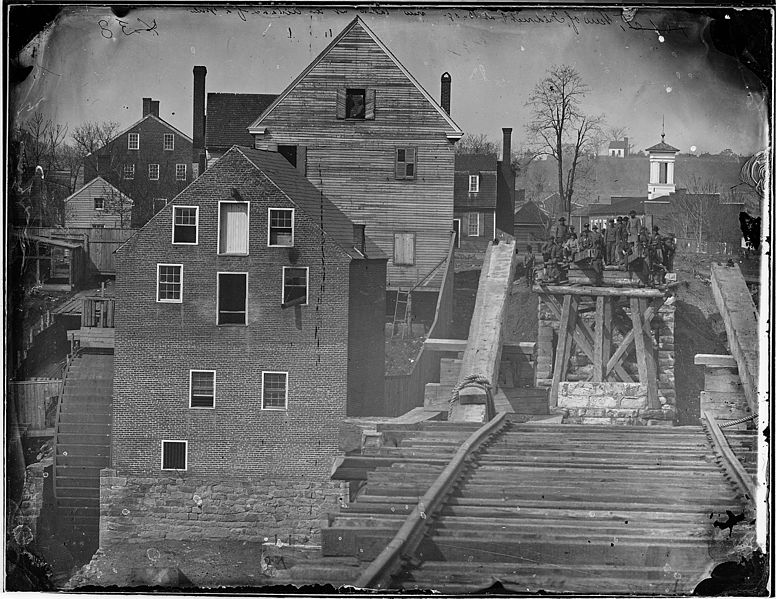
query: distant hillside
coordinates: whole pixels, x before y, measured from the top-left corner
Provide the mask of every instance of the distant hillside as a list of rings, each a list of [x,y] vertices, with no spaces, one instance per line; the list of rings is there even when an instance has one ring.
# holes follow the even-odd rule
[[[649,159],[645,156],[635,156],[627,158],[598,157],[589,175],[578,182],[574,200],[584,204],[597,201],[606,203],[612,196],[633,196],[646,195],[649,172]],[[714,156],[702,158],[688,155],[679,155],[676,160],[675,173],[675,181],[678,188],[687,188],[693,191],[716,191],[723,193],[739,183],[739,174],[742,160]],[[516,180],[516,188],[526,190],[526,199],[542,199],[557,190],[557,176],[554,160],[534,161],[528,167]]]

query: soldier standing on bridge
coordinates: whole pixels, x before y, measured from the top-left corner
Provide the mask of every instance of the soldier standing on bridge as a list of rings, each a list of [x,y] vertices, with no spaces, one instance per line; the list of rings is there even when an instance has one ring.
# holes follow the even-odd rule
[[[665,268],[663,264],[663,239],[659,232],[659,227],[655,224],[652,228],[653,232],[648,241],[648,258],[650,273],[650,279],[653,285],[663,283]]]
[[[591,244],[591,233],[589,228],[590,226],[588,222],[583,225],[583,230],[580,235],[579,242],[579,248],[584,250],[589,248]]]
[[[617,245],[618,265],[627,265],[626,255],[628,252],[628,243],[627,220],[628,217],[618,217],[617,232]]]
[[[617,233],[614,219],[609,218],[604,236],[605,246],[605,261],[607,265],[611,265],[616,264],[616,249]]]
[[[556,227],[555,238],[556,242],[561,245],[565,242],[568,235],[568,228],[565,223],[565,218],[561,216],[558,220],[558,223]]]

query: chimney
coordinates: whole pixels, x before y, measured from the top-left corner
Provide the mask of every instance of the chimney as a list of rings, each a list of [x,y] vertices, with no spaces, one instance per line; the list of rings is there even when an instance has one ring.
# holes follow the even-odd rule
[[[142,99],[142,117],[144,117],[148,116],[151,112],[151,107],[152,99],[149,97]]]
[[[365,225],[361,224],[353,224],[353,245],[362,255],[366,255],[365,250]]]
[[[156,117],[158,118],[159,116],[159,105],[161,103],[157,100],[151,100],[150,105],[150,113]]]
[[[194,78],[193,97],[193,133],[192,131],[194,157],[193,162],[199,163],[199,154],[204,152],[205,144],[205,101],[206,97],[205,86],[205,81],[207,70],[205,66],[194,66],[193,71]]]
[[[502,148],[502,159],[503,167],[505,168],[511,165],[511,150],[512,132],[512,128],[502,128],[503,137]]]
[[[441,106],[449,116],[450,112],[451,92],[451,77],[449,73],[445,72],[441,77]]]
[[[629,155],[629,141],[628,137],[625,137],[624,140],[624,156],[628,157],[627,156]]]

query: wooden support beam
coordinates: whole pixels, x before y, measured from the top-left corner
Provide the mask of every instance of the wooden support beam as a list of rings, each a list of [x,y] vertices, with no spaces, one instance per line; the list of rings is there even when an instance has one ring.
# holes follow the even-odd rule
[[[696,354],[694,357],[694,365],[703,365],[709,368],[738,368],[738,364],[735,358],[731,355],[701,354]]]
[[[537,284],[533,288],[534,292],[557,295],[580,295],[594,297],[600,296],[617,297],[656,298],[664,296],[664,292],[658,289],[646,288],[617,288],[586,286],[554,285],[550,286]]]
[[[652,367],[650,370],[649,363],[650,361],[647,355],[647,344],[645,340],[647,332],[645,331],[641,313],[643,305],[638,298],[630,298],[631,318],[633,324],[634,338],[636,349],[636,354],[639,377],[639,383],[647,385],[647,393],[648,405],[652,408],[659,407],[659,401],[657,395],[657,376],[654,363],[654,356],[652,356]],[[652,345],[650,341],[649,345],[650,351]]]
[[[603,373],[605,377],[623,361],[632,347],[635,337],[635,332],[633,328],[625,335],[622,342],[613,355],[609,360]],[[643,328],[651,327],[651,321],[657,313],[664,301],[654,301],[644,312],[642,317],[643,323]]]
[[[468,341],[465,339],[449,339],[427,338],[424,343],[425,348],[429,350],[457,352],[461,352],[465,351]]]
[[[601,373],[602,381],[606,379],[603,368],[607,364],[611,354],[611,344],[613,329],[613,325],[612,321],[613,315],[612,305],[615,300],[612,298],[604,298],[603,330],[602,337],[602,348],[601,352],[602,360],[602,369]]]
[[[594,330],[594,352],[592,379],[593,382],[601,382],[603,379],[603,350],[604,328],[604,305],[611,300],[603,296],[598,296],[596,300],[595,325]]]
[[[550,407],[556,407],[558,402],[558,396],[559,386],[561,379],[564,361],[566,358],[567,352],[566,347],[570,345],[571,337],[569,333],[569,326],[571,310],[571,295],[564,296],[562,311],[559,322],[558,341],[556,349],[555,361],[549,401]]]
[[[647,372],[647,382],[648,404],[651,409],[660,409],[660,404],[658,394],[658,376],[655,347],[653,341],[651,327],[642,328],[643,334]],[[647,308],[647,300],[640,298],[639,303],[641,312],[646,312]]]

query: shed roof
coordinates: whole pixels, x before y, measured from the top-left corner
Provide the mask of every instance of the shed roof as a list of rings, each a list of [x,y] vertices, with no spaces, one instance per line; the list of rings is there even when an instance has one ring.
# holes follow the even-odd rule
[[[497,171],[497,158],[495,154],[455,154],[455,172],[461,172],[465,171],[470,172],[493,171]]]
[[[214,93],[213,93],[208,93],[207,100],[205,143],[207,148],[229,148],[233,145],[253,146],[253,137],[248,131],[248,126],[259,117],[276,98],[277,94]]]

